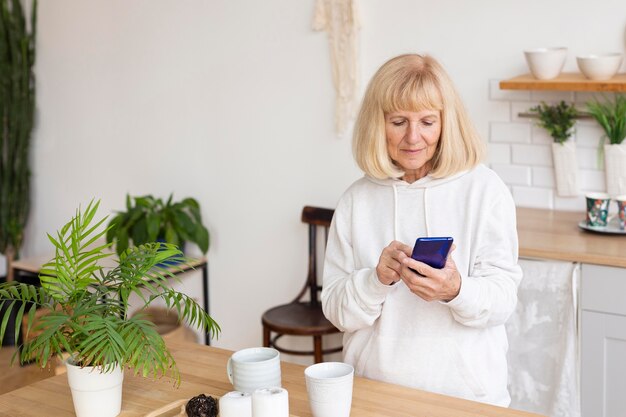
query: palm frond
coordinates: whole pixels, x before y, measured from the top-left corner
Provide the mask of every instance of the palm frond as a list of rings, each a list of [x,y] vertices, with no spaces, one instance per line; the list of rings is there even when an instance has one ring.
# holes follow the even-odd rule
[[[199,328],[205,332],[214,336],[218,335],[221,330],[220,326],[212,318],[195,300],[187,295],[169,288],[159,294],[153,295],[150,300],[149,304],[156,299],[161,299],[165,301],[167,307],[175,309],[179,317],[187,321],[191,326]]]
[[[129,355],[126,359],[130,367],[134,369],[136,375],[140,373],[145,377],[151,375],[155,378],[159,375],[163,375],[170,371],[174,379],[180,384],[180,374],[173,357],[167,348],[164,341],[157,331],[155,325],[151,322],[143,319],[141,315],[136,315],[125,321],[120,332],[129,347],[128,351]]]

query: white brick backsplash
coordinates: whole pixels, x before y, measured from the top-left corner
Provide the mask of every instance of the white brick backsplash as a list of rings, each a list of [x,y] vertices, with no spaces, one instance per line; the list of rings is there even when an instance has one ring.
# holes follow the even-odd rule
[[[513,186],[513,196],[516,206],[527,207],[550,209],[554,208],[553,198],[554,200],[553,189],[518,186]]]
[[[593,148],[577,147],[577,156],[578,164],[579,168],[596,170],[601,168],[598,165],[598,148]],[[602,163],[604,162],[600,160]]]
[[[599,144],[600,139],[604,133],[603,129],[596,124],[588,124],[578,123],[576,129],[576,140],[578,147],[590,147],[597,148]]]
[[[492,168],[500,177],[506,184],[513,185],[524,185],[528,186],[531,185],[531,171],[529,167],[522,166],[506,165],[502,165],[494,164]]]
[[[491,164],[509,164],[511,161],[511,148],[509,144],[497,144],[490,143],[488,146],[488,162]]]
[[[517,165],[544,166],[552,166],[552,155],[550,146],[540,145],[512,145],[512,162]]]
[[[585,107],[586,107],[586,103],[589,101],[596,100],[602,100],[602,93],[594,92],[575,92],[574,95],[574,101],[581,109]]]
[[[555,210],[571,211],[575,211],[584,212],[586,209],[586,202],[583,194],[575,197],[555,197],[554,206]],[[581,220],[584,220],[584,215],[581,215]]]
[[[500,90],[499,85],[500,80],[491,79],[489,83],[489,96],[490,100],[501,101],[517,101],[530,100],[530,91],[522,90]]]
[[[573,138],[577,146],[577,160],[579,175],[580,196],[574,197],[560,197],[556,195],[551,146],[553,140],[544,128],[536,126],[537,118],[518,117],[518,113],[526,113],[541,102],[556,103],[562,100],[569,103],[574,102],[580,110],[586,111],[586,103],[591,100],[603,100],[602,93],[511,90],[499,90],[499,80],[489,80],[489,109],[491,113],[489,126],[488,159],[489,166],[498,174],[510,189],[518,206],[574,211],[585,211],[584,194],[590,192],[606,191],[604,168],[598,166],[598,148],[600,139],[604,132],[593,118],[578,119],[575,127],[576,131]]]
[[[530,108],[537,106],[539,102],[533,102],[527,101],[529,102],[511,102],[511,120],[517,122],[533,123],[536,119],[525,117],[520,117],[519,114],[522,113],[530,113]]]
[[[548,188],[555,188],[554,168],[539,167],[532,167],[532,185],[534,186]]]
[[[561,101],[572,102],[574,97],[572,92],[550,91],[531,91],[531,101],[535,101],[539,102],[543,101],[547,103],[557,103]]]
[[[532,125],[531,131],[532,143],[536,144],[549,145],[553,142],[553,139],[545,129],[536,125]]]
[[[530,143],[530,124],[526,123],[515,123],[491,122],[490,127],[490,142],[517,143]]]
[[[489,113],[489,118],[491,122],[511,122],[511,103],[504,101],[489,101],[488,108],[484,109]]]
[[[581,169],[579,172],[579,178],[581,190],[587,191],[600,192],[604,192],[606,188],[605,177],[605,172],[601,170],[597,170]]]

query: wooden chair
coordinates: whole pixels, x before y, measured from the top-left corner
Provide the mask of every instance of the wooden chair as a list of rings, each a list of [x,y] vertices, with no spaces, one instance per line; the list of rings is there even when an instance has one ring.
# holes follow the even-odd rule
[[[309,251],[308,272],[305,284],[296,298],[290,303],[271,308],[262,315],[263,335],[263,346],[272,347],[281,352],[296,355],[313,355],[316,364],[323,361],[323,355],[341,351],[342,347],[322,349],[322,336],[340,332],[337,328],[326,319],[322,311],[319,295],[322,286],[318,284],[318,232],[324,230],[324,242],[323,247],[325,248],[329,227],[335,210],[316,207],[307,206],[303,208],[301,220],[309,226]],[[292,350],[277,345],[277,341],[284,335],[313,337],[313,351]],[[308,300],[304,297],[308,293]]]

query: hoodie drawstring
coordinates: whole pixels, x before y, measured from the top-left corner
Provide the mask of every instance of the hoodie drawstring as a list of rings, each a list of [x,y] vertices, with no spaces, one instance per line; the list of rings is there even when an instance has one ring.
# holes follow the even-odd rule
[[[425,224],[426,237],[430,236],[430,233],[428,227],[428,220],[427,207],[428,207],[427,203],[427,199],[428,187],[424,189],[423,201],[424,207],[423,206],[424,214],[424,226]]]
[[[393,229],[394,235],[394,240],[398,240],[398,197],[397,184],[394,183],[392,186],[393,187],[394,199],[394,216],[393,223],[394,231]]]

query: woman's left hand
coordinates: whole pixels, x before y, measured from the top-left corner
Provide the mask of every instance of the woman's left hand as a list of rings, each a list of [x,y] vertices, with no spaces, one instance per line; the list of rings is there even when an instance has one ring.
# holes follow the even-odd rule
[[[402,265],[401,274],[401,278],[406,285],[412,292],[426,301],[450,301],[458,295],[461,285],[461,277],[451,256],[449,254],[445,266],[441,269],[436,269],[424,263],[415,260],[408,256],[402,257],[401,261]],[[453,244],[451,252],[456,248]]]

